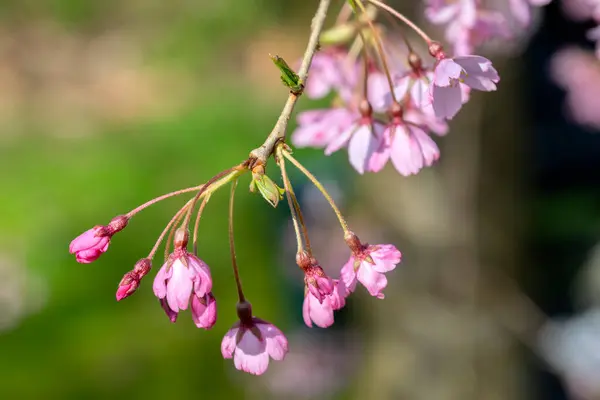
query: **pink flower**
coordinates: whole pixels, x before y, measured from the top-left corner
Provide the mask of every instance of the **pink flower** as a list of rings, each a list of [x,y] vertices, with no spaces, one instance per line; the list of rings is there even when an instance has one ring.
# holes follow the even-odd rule
[[[298,126],[292,135],[292,143],[297,147],[309,147],[324,148],[335,138],[348,128],[356,118],[356,113],[341,107],[336,107],[328,109],[323,109],[306,111],[298,114],[297,118]]]
[[[319,99],[325,97],[330,91],[334,90],[338,91],[341,97],[347,100],[351,97],[352,90],[358,79],[358,69],[356,63],[349,63],[346,58],[346,53],[336,49],[332,51],[319,52],[314,56],[304,92],[310,99]]]
[[[80,263],[90,263],[98,259],[103,253],[107,251],[112,236],[126,227],[129,218],[125,216],[117,216],[106,226],[97,226],[87,231],[80,235],[71,242],[69,248],[70,253],[76,255],[76,260]]]
[[[421,128],[412,124],[408,124],[398,118],[394,118],[386,128],[383,133],[383,138],[378,149],[373,154],[369,160],[369,171],[374,172],[378,172],[386,165],[387,161],[391,158],[392,163],[398,172],[405,176],[416,174],[424,167],[433,165],[433,163],[439,159],[440,154],[439,149],[436,144],[426,132]]]
[[[343,267],[341,272],[342,280],[349,291],[354,291],[357,281],[363,284],[367,289],[371,295],[380,299],[384,298],[383,290],[387,285],[387,279],[384,274],[396,268],[396,266],[401,260],[401,252],[394,246],[389,244],[381,245],[362,245],[358,248],[354,248],[353,253],[349,260]]]
[[[203,261],[183,248],[177,248],[158,272],[154,280],[153,289],[156,296],[160,299],[166,299],[166,305],[175,313],[187,309],[193,295],[202,299],[212,290],[212,280],[209,268]]]
[[[221,349],[223,357],[229,359],[233,358],[236,369],[255,375],[261,375],[267,370],[269,363],[269,357],[277,361],[283,360],[288,351],[288,342],[285,336],[278,328],[271,324],[258,318],[253,317],[246,323],[239,321],[227,332],[222,341],[221,345]]]
[[[210,292],[203,297],[199,297],[194,293],[191,297],[191,307],[192,317],[194,322],[198,328],[210,329],[215,325],[217,317],[217,310],[215,296]]]
[[[491,61],[483,57],[472,55],[452,58],[443,58],[438,61],[434,71],[434,80],[432,88],[433,104],[433,108],[437,117],[449,119],[453,118],[463,105],[463,96],[460,84],[464,84],[470,88],[482,91],[492,91],[496,90],[496,84],[500,79],[498,73],[492,66]]]
[[[309,327],[313,327],[312,322],[316,325],[322,328],[326,328],[332,325],[334,321],[334,311],[343,308],[345,304],[345,299],[348,293],[344,284],[341,280],[333,280],[334,286],[333,291],[330,295],[324,296],[322,301],[317,298],[312,291],[306,290],[303,306],[303,316],[305,324]]]
[[[549,4],[551,0],[509,0],[509,4],[511,12],[518,22],[525,26],[529,24],[531,20],[531,15],[530,6],[540,7]]]

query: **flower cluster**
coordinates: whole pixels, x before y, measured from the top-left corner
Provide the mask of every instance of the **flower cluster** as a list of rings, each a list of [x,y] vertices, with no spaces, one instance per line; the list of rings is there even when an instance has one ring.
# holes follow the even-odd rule
[[[452,56],[407,18],[379,0],[351,0],[344,7],[334,27],[327,32],[322,30],[330,0],[321,0],[313,22],[309,44],[298,73],[292,70],[280,56],[271,57],[282,74],[282,81],[290,90],[287,102],[274,128],[262,145],[251,151],[247,160],[215,175],[204,184],[180,190],[157,197],[114,219],[107,226],[95,226],[72,241],[69,249],[80,263],[92,263],[107,251],[113,236],[124,229],[133,217],[146,208],[164,199],[189,193],[195,194],[173,216],[146,257],[142,258],[123,277],[117,288],[116,299],[120,301],[135,293],[144,277],[149,273],[158,250],[164,242],[165,258],[154,279],[153,291],[169,320],[175,324],[180,312],[190,309],[192,320],[197,327],[208,331],[217,323],[217,300],[213,293],[213,282],[210,267],[199,257],[197,242],[199,225],[203,211],[213,193],[226,185],[231,187],[229,206],[229,239],[233,271],[238,297],[236,312],[239,320],[224,336],[221,347],[223,358],[232,358],[236,368],[255,375],[264,374],[271,359],[281,361],[288,351],[288,340],[279,328],[253,315],[251,303],[245,297],[236,259],[233,228],[235,191],[238,180],[247,173],[251,176],[250,191],[259,194],[274,208],[286,197],[293,223],[297,246],[296,263],[304,275],[304,298],[302,313],[306,325],[326,328],[334,324],[335,312],[345,306],[347,297],[355,291],[359,282],[371,296],[382,300],[388,283],[386,273],[394,270],[401,260],[401,252],[392,244],[369,245],[358,238],[325,188],[292,154],[292,150],[286,143],[286,130],[295,102],[304,93],[313,100],[333,94],[330,108],[302,112],[297,116],[298,126],[291,138],[293,145],[323,148],[328,155],[344,148],[348,151],[350,163],[360,173],[380,171],[390,161],[401,175],[412,175],[433,164],[441,154],[431,135],[445,135],[448,130],[447,120],[452,119],[469,99],[471,90],[494,91],[500,78],[489,59],[471,53],[474,47],[494,36],[504,36],[504,27],[498,14],[481,8],[478,2],[461,0],[457,2],[431,1],[427,2],[427,15],[433,22],[447,24],[446,36],[455,49]],[[288,163],[301,171],[326,198],[340,224],[349,253],[349,260],[339,268],[337,276],[328,276],[313,253],[301,208],[286,170]],[[416,31],[426,43],[430,60],[425,62],[405,37],[406,50],[377,22],[375,9],[390,13]],[[511,4],[518,19],[529,22],[529,2],[514,0]],[[266,174],[267,161],[272,158],[279,169],[283,188]],[[191,224],[191,217],[196,212],[195,224]]]
[[[500,78],[490,61],[482,56],[472,55],[473,48],[493,35],[506,37],[507,33],[497,14],[478,9],[474,1],[445,3],[436,1],[428,4],[427,15],[437,23],[449,22],[447,34],[454,46],[454,56],[447,55],[442,46],[409,21],[409,26],[413,27],[426,43],[431,61],[425,62],[405,38],[408,50],[402,49],[394,35],[402,36],[398,33],[390,32],[377,25],[376,15],[363,8],[365,12],[358,12],[355,20],[342,21],[326,35],[328,47],[324,47],[316,56],[305,91],[309,98],[320,99],[333,93],[330,108],[305,111],[297,116],[298,126],[292,136],[294,146],[323,148],[326,156],[347,147],[350,164],[360,173],[381,171],[389,160],[399,173],[406,176],[418,173],[422,168],[430,166],[440,158],[440,150],[430,134],[443,135],[449,130],[446,120],[452,119],[469,99],[470,90],[494,91]],[[369,2],[406,22],[405,17],[384,3],[374,0]],[[357,43],[363,50],[358,54],[352,50]],[[348,34],[341,26],[348,27],[352,33]],[[355,43],[351,48],[345,43]],[[345,35],[336,35],[340,31]]]

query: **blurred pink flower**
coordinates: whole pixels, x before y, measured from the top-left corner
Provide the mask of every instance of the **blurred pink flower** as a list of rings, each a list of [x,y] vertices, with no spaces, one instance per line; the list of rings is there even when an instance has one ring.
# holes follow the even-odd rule
[[[153,289],[156,296],[160,299],[166,299],[167,306],[175,313],[187,309],[193,294],[201,299],[212,290],[212,280],[209,268],[204,262],[194,255],[188,252],[184,249],[177,249],[169,257],[167,261],[158,272],[154,280]]]
[[[566,91],[566,106],[570,116],[574,121],[583,125],[595,128],[600,128],[600,98],[597,93],[600,93],[600,61],[589,52],[573,48],[569,48],[558,51],[553,57],[551,63],[551,76],[556,83]]]
[[[530,7],[540,7],[549,4],[551,0],[509,0],[510,9],[513,15],[517,20],[521,24],[527,26],[531,21],[531,12]]]
[[[325,51],[319,52],[314,56],[304,92],[310,99],[319,99],[324,97],[333,90],[338,92],[343,99],[347,101],[351,97],[352,91],[358,79],[358,69],[356,64],[348,61],[346,50],[334,49],[329,49]]]
[[[370,294],[380,299],[384,298],[383,290],[387,285],[387,279],[384,274],[395,269],[397,264],[401,262],[401,252],[394,246],[390,244],[382,245],[365,245],[360,249],[354,252],[348,261],[342,268],[341,273],[342,279],[349,291],[354,291],[356,286],[357,281],[363,284]]]
[[[334,321],[334,311],[343,308],[345,304],[345,298],[348,293],[342,280],[333,280],[334,285],[333,292],[329,295],[325,296],[321,302],[310,290],[306,290],[303,306],[303,316],[305,324],[309,327],[313,327],[312,322],[316,325],[322,328],[326,328],[332,325]]]
[[[277,361],[283,360],[288,351],[288,342],[284,334],[275,326],[265,321],[253,317],[249,323],[245,324],[239,321],[227,332],[222,341],[221,345],[221,349],[223,357],[228,359],[233,358],[235,367],[239,370],[255,375],[261,375],[267,370],[269,363],[269,357]]]
[[[474,55],[449,58],[443,58],[437,62],[434,72],[434,80],[431,93],[433,97],[433,108],[437,117],[441,118],[452,119],[460,109],[463,103],[463,96],[460,84],[464,84],[472,89],[483,91],[492,91],[496,90],[496,84],[500,79],[498,73],[493,67],[491,61],[483,57]]]
[[[596,42],[596,57],[600,59],[600,25],[596,27],[587,32],[587,35],[588,39]],[[600,5],[599,8],[600,10]],[[600,20],[600,15],[599,18]]]
[[[292,142],[296,147],[310,147],[323,148],[327,146],[333,139],[337,137],[349,127],[357,117],[357,113],[342,107],[333,107],[335,108],[313,110],[305,111],[298,114],[297,118],[298,126],[291,136]]]

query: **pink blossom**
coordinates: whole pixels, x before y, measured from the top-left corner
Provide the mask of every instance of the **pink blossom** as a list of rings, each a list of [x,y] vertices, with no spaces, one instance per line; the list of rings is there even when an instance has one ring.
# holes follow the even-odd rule
[[[303,316],[305,324],[309,327],[313,327],[312,322],[316,325],[322,328],[326,328],[332,325],[334,321],[334,311],[343,308],[345,304],[345,299],[348,293],[344,284],[341,280],[333,280],[334,286],[333,292],[330,295],[324,296],[322,302],[317,298],[312,291],[306,290],[303,306]]]
[[[192,317],[194,322],[198,328],[210,329],[215,325],[217,318],[217,310],[215,298],[211,291],[203,297],[198,297],[194,292],[191,296],[191,307]]]
[[[405,123],[400,119],[394,118],[385,129],[383,133],[383,138],[378,149],[373,154],[369,160],[369,171],[374,172],[380,171],[386,164],[389,159],[399,173],[405,176],[416,174],[424,167],[433,165],[433,163],[439,159],[440,154],[439,149],[436,144],[426,132],[421,127]]]
[[[518,22],[525,26],[531,22],[531,13],[530,6],[539,7],[544,6],[550,3],[551,0],[509,0],[509,4],[511,12]]]
[[[484,91],[492,91],[496,90],[496,84],[500,79],[498,73],[492,66],[491,61],[483,57],[471,55],[452,58],[443,58],[439,60],[435,68],[434,83],[432,87],[433,107],[436,115],[440,118],[452,119],[460,109],[463,103],[463,93],[460,87],[461,83],[473,89]]]
[[[551,63],[551,75],[554,81],[566,91],[566,105],[570,118],[576,122],[589,127],[596,128],[600,128],[600,115],[597,110],[600,110],[600,98],[598,94],[600,91],[600,65],[595,57],[589,52],[573,48],[569,48],[557,52],[553,57]]]
[[[187,309],[191,299],[192,294],[200,298],[204,298],[206,294],[210,292],[212,288],[212,280],[209,268],[204,262],[194,255],[181,248],[176,250],[158,272],[154,280],[153,289],[156,296],[160,299],[165,299],[168,306],[173,312],[177,313],[181,310]]]
[[[140,282],[145,275],[147,275],[151,268],[151,260],[147,258],[143,258],[136,263],[133,270],[126,273],[119,284],[117,291],[116,296],[117,301],[120,301],[127,297],[131,295],[136,291],[139,286]]]
[[[346,53],[337,49],[330,51],[319,52],[314,56],[304,92],[309,98],[316,99],[325,97],[331,90],[337,90],[343,99],[348,100],[351,96],[352,91],[358,79],[358,69],[356,63],[348,62]]]
[[[309,147],[324,148],[335,138],[348,128],[357,117],[357,113],[342,107],[335,107],[328,109],[310,110],[298,114],[297,120],[298,126],[292,135],[292,143],[297,147]]]
[[[371,295],[380,299],[384,298],[383,290],[387,285],[387,280],[385,273],[395,269],[397,264],[401,262],[401,252],[394,246],[389,243],[384,245],[362,245],[357,249],[354,250],[352,255],[348,261],[343,267],[341,272],[342,280],[349,291],[354,291],[357,281],[363,284],[367,289]]]
[[[239,321],[227,332],[222,341],[221,345],[221,349],[223,357],[228,359],[233,358],[236,369],[255,375],[261,375],[267,370],[269,363],[269,357],[277,361],[283,360],[288,351],[288,342],[286,337],[278,328],[271,324],[258,318],[252,317],[248,323],[243,323]]]
[[[80,235],[71,242],[69,248],[70,253],[76,255],[76,260],[80,263],[90,263],[98,259],[108,249],[110,242],[112,236],[126,227],[129,218],[125,215],[114,217],[107,226],[97,226],[87,231]]]

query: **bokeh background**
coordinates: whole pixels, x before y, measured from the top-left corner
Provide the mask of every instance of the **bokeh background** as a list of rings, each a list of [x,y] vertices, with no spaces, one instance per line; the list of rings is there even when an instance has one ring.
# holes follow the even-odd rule
[[[237,203],[236,234],[241,275],[256,314],[275,323],[289,336],[291,351],[284,363],[272,363],[264,377],[246,376],[220,357],[220,340],[235,320],[235,291],[229,260],[225,192],[213,196],[201,223],[200,253],[212,269],[220,320],[212,331],[197,330],[187,312],[171,325],[152,294],[150,275],[135,295],[118,304],[114,297],[118,281],[149,249],[183,199],[170,199],[136,216],[97,263],[79,265],[67,251],[70,240],[83,231],[164,192],[197,184],[243,159],[269,132],[287,95],[267,54],[274,53],[293,61],[302,55],[316,1],[295,1],[5,0],[0,6],[0,399],[296,398],[301,399],[568,399],[600,377],[600,331],[598,317],[567,332],[591,332],[582,343],[572,339],[553,365],[546,340],[558,320],[577,321],[592,313],[600,295],[600,250],[592,251],[600,239],[600,136],[564,118],[563,93],[548,77],[548,59],[565,44],[585,45],[586,25],[567,22],[556,3],[539,14],[539,30],[513,48],[493,55],[503,79],[498,92],[474,97],[452,124],[451,133],[438,141],[443,149],[441,163],[408,179],[389,168],[379,175],[358,176],[349,165],[344,151],[327,158],[319,150],[298,150],[295,155],[327,184],[361,238],[372,243],[393,242],[403,251],[403,264],[392,274],[383,302],[358,289],[329,330],[304,327],[301,316],[302,282],[294,262],[293,240],[286,204],[274,210],[258,196],[240,193]],[[335,218],[315,190],[297,173],[292,178],[305,208],[317,255],[333,275],[348,256]],[[417,14],[422,4],[402,1],[400,10]],[[302,98],[300,109],[316,106]]]

